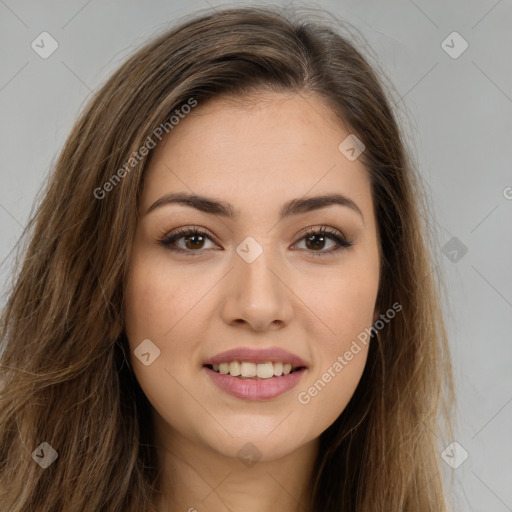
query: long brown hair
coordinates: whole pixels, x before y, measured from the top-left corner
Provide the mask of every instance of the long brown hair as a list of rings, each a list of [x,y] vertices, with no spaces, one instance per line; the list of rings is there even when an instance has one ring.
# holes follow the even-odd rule
[[[172,138],[172,114],[194,100],[199,107],[213,97],[245,97],[262,90],[313,95],[329,107],[338,120],[366,145],[361,158],[370,176],[381,250],[381,279],[377,303],[382,313],[398,302],[403,309],[371,342],[365,370],[351,402],[322,436],[311,488],[312,502],[304,507],[318,512],[446,511],[439,461],[440,413],[447,415],[452,398],[450,360],[435,274],[432,269],[423,192],[393,108],[376,70],[343,32],[347,24],[281,13],[275,8],[243,7],[198,14],[159,35],[137,51],[102,86],[79,117],[57,161],[43,195],[22,236],[29,240],[19,259],[1,322],[0,397],[0,509],[18,512],[85,510],[135,512],[153,509],[160,480],[158,457],[153,443],[149,404],[131,371],[124,326],[123,295],[140,194],[152,151],[141,151],[160,126]],[[46,442],[59,456],[43,470],[36,457],[50,457],[50,449]]]

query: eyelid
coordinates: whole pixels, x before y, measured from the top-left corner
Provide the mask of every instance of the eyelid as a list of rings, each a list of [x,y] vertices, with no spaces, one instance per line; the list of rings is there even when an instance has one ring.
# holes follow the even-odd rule
[[[163,236],[159,238],[159,243],[163,245],[171,250],[175,250],[177,252],[201,252],[199,251],[182,250],[181,248],[171,248],[171,241],[178,240],[183,237],[197,235],[205,236],[211,239],[215,244],[220,245],[220,243],[216,236],[211,233],[210,231],[205,228],[197,226],[191,225],[178,228],[170,232],[166,232]]]
[[[300,236],[301,239],[309,234],[314,234],[320,232],[324,232],[330,235],[336,236],[348,242],[348,238],[345,235],[341,230],[324,224],[319,226],[317,225],[308,226],[301,231],[295,236]]]
[[[308,254],[315,257],[318,256],[325,256],[339,253],[342,249],[347,249],[353,246],[353,242],[349,240],[341,230],[327,225],[323,225],[319,226],[315,225],[316,226],[310,226],[306,228],[297,236],[299,237],[297,241],[294,245],[300,242],[309,235],[324,234],[332,240],[334,240],[337,245],[334,249],[315,251],[304,249]]]

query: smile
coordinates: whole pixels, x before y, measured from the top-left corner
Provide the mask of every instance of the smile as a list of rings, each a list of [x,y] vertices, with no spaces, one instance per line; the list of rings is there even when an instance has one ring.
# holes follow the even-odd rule
[[[243,378],[253,378],[266,379],[290,374],[301,368],[290,363],[274,362],[257,363],[242,361],[232,361],[218,364],[208,365],[207,366],[217,373]]]

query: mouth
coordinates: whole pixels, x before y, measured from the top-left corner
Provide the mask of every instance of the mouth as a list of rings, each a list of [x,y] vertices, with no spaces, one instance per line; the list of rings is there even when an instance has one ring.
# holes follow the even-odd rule
[[[305,369],[305,366],[297,366],[291,363],[277,361],[275,362],[269,361],[262,363],[256,363],[248,361],[232,361],[216,364],[205,364],[204,367],[219,374],[228,375],[243,380],[266,380],[274,378],[281,378],[285,376]]]
[[[252,347],[239,347],[224,352],[203,361],[203,370],[212,383],[221,391],[239,399],[257,401],[273,399],[281,396],[293,389],[304,377],[308,369],[305,362],[299,356],[279,347],[256,348]]]
[[[272,362],[259,363],[240,361],[234,361],[229,363],[205,364],[203,368],[211,382],[221,391],[233,397],[247,401],[262,401],[276,399],[295,388],[303,378],[308,369],[304,366],[294,366],[290,363]]]

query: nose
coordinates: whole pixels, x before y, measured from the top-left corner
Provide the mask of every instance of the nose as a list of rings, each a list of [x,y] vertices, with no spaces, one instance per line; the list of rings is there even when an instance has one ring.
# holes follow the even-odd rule
[[[267,255],[270,251],[264,250],[256,260],[249,263],[236,254],[233,269],[228,276],[229,281],[226,285],[226,294],[222,312],[223,320],[230,325],[241,324],[246,324],[256,331],[281,328],[289,323],[293,313],[292,300],[294,295],[287,280],[282,267],[276,263],[275,259],[270,260]]]

